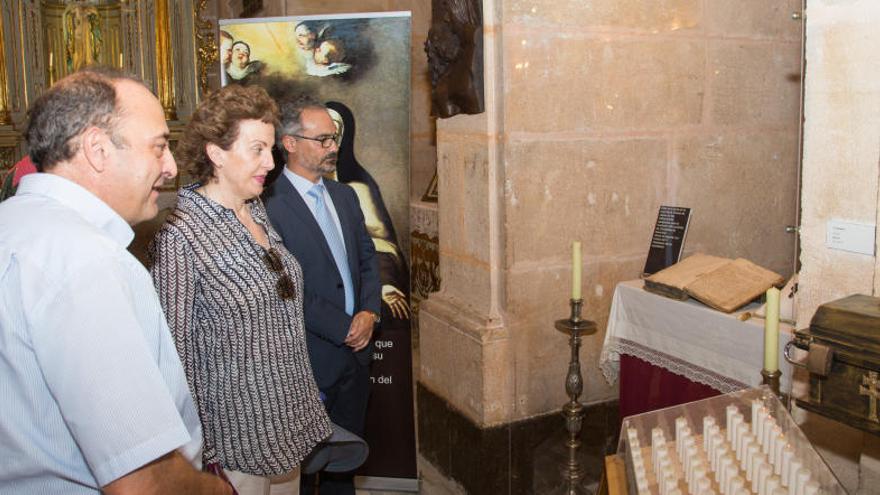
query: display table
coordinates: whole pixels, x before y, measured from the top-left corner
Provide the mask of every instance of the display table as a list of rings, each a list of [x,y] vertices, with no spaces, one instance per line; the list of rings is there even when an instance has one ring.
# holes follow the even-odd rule
[[[627,416],[760,385],[763,362],[763,319],[752,318],[742,322],[740,316],[745,312],[756,313],[760,304],[751,304],[734,313],[726,314],[708,307],[694,300],[678,301],[647,292],[641,280],[621,282],[615,289],[604,343],[600,358],[600,367],[610,385],[620,378],[620,418]],[[780,323],[779,362],[782,374],[781,389],[785,393],[791,390],[791,368],[782,355],[782,349],[791,338],[792,326]]]

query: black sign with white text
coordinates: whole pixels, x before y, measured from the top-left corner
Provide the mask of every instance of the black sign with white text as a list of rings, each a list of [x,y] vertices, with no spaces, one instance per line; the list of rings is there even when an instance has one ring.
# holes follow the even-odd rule
[[[650,275],[670,266],[679,261],[689,223],[690,208],[667,206],[661,206],[658,215],[643,275]]]

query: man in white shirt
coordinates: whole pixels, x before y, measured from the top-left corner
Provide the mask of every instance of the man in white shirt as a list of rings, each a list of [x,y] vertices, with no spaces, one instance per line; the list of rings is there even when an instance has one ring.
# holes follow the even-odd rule
[[[65,77],[34,102],[26,132],[31,157],[40,172],[23,178],[15,196],[0,205],[0,397],[0,493],[31,494],[57,493],[74,494],[232,493],[228,484],[213,475],[199,472],[202,437],[199,421],[182,368],[148,272],[126,249],[134,235],[130,226],[156,216],[158,187],[176,175],[176,166],[168,148],[168,130],[160,103],[141,82],[106,70],[91,69]]]

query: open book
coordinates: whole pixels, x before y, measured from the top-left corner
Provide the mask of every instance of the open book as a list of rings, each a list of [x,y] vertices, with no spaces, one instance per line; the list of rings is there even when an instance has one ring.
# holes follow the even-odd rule
[[[762,294],[772,286],[779,286],[785,281],[780,275],[742,258],[734,260],[697,253],[673,265],[650,276],[645,279],[645,289],[664,296],[683,300],[692,297],[711,307],[728,313],[734,311]]]

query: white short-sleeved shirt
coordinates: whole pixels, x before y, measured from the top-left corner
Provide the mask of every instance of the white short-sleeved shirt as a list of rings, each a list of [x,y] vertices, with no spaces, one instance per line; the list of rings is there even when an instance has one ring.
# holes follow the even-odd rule
[[[0,204],[0,494],[98,493],[100,487],[176,449],[200,468],[201,427],[181,365],[150,276],[143,266],[126,250],[134,235],[127,223],[101,200],[77,184],[55,175],[40,173],[23,177],[16,196]]]

